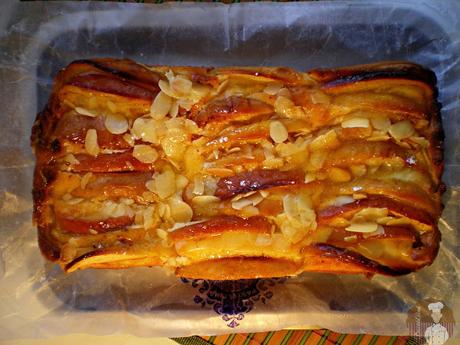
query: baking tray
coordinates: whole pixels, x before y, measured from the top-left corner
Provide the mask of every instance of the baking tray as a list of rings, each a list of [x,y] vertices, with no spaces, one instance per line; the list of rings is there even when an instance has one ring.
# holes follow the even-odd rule
[[[123,333],[149,337],[260,331],[300,326],[313,326],[329,328],[340,332],[400,335],[409,333],[408,314],[412,307],[427,299],[440,300],[460,319],[459,271],[460,157],[459,95],[460,85],[460,7],[457,1],[432,2],[414,1],[362,1],[274,3],[250,3],[230,5],[189,3],[154,5],[89,2],[2,2],[0,17],[0,88],[2,125],[0,136],[0,338],[47,337],[73,333],[88,333],[100,335]],[[53,75],[73,60],[92,57],[123,57],[150,64],[214,66],[230,65],[287,66],[301,70],[357,64],[385,60],[408,60],[422,64],[436,71],[446,135],[445,210],[440,224],[443,240],[440,253],[434,264],[418,273],[399,278],[350,276],[309,273],[296,278],[225,282],[182,280],[155,268],[137,268],[115,271],[87,270],[66,275],[57,267],[41,258],[37,244],[35,229],[31,222],[31,185],[34,160],[29,144],[30,129],[36,113],[43,107],[50,93]]]

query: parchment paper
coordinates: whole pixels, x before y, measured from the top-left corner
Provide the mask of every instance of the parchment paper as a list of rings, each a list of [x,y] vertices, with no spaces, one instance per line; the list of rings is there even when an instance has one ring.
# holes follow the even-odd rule
[[[407,311],[418,302],[426,298],[441,300],[454,311],[455,318],[460,323],[459,265],[460,185],[460,117],[459,111],[460,69],[460,4],[456,1],[353,1],[301,3],[191,4],[187,3],[156,5],[74,2],[1,2],[0,7],[0,293],[0,338],[47,337],[79,332],[99,335],[125,333],[140,336],[176,336],[272,330],[296,326],[320,326],[341,332],[387,334],[396,335],[409,333],[406,323]],[[414,61],[435,70],[439,80],[439,98],[443,105],[442,113],[446,136],[445,209],[440,224],[443,240],[439,255],[433,265],[417,273],[398,278],[376,276],[371,280],[358,276],[339,276],[324,274],[305,274],[293,279],[257,282],[246,296],[237,296],[241,318],[226,306],[220,310],[214,306],[228,298],[204,282],[185,282],[158,269],[140,268],[116,271],[88,270],[67,275],[41,257],[36,241],[36,231],[31,222],[31,186],[34,161],[29,145],[30,128],[36,113],[47,102],[54,73],[75,59],[98,56],[125,57],[151,64],[196,65],[283,65],[302,70],[397,59]]]

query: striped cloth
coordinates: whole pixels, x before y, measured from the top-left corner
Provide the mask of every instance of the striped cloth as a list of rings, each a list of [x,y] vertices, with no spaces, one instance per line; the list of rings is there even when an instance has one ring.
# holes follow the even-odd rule
[[[274,332],[246,333],[238,333],[216,336],[198,336],[179,338],[173,338],[177,343],[185,345],[415,345],[419,343],[407,336],[398,337],[396,336],[383,336],[363,334],[342,334],[322,329],[324,330],[283,330]]]

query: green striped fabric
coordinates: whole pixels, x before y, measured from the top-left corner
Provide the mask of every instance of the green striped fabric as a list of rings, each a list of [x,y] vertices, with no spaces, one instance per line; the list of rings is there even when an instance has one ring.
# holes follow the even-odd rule
[[[265,338],[263,342],[262,341],[262,345],[267,345],[271,339],[275,332],[271,331],[273,332],[268,332],[268,333]]]
[[[326,341],[330,333],[330,332],[328,329],[323,335],[318,343],[318,345],[323,345]]]
[[[369,345],[374,345],[377,341],[379,337],[375,335],[374,335],[369,343]]]
[[[394,335],[390,340],[387,345],[393,345],[397,339],[396,335],[395,337]]]
[[[243,344],[244,345],[249,345],[251,341],[255,334],[256,333],[250,333],[247,337]]]
[[[312,330],[308,330],[308,332],[307,330],[301,339],[300,343],[298,344],[303,345],[304,345],[312,333]]]
[[[293,332],[294,332],[293,330],[289,330],[285,336],[284,337],[281,343],[279,344],[282,345],[286,345],[291,337],[292,337]]]
[[[359,334],[355,341],[354,341],[352,345],[358,345],[360,344],[362,339],[364,336],[363,334]]]
[[[196,336],[185,338],[173,338],[177,343],[188,345],[283,345],[419,345],[420,343],[415,339],[408,337],[384,336],[361,334],[341,334],[328,330],[283,330],[267,332],[242,334],[237,333],[218,336],[206,336],[200,337]]]
[[[192,337],[188,337],[170,338],[180,344],[185,345],[205,345],[214,344],[212,343],[211,343],[198,336],[190,336]]]
[[[236,336],[236,334],[231,334],[228,338],[224,344],[225,345],[230,345]]]

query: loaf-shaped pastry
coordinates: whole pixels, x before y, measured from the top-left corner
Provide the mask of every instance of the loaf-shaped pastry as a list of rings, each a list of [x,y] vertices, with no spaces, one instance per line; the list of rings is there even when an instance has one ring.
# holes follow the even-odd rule
[[[32,142],[37,158],[34,180],[34,218],[37,224],[39,247],[47,258],[60,264],[66,272],[89,268],[126,268],[134,266],[162,266],[184,277],[223,280],[297,275],[303,271],[400,275],[412,272],[432,263],[438,251],[440,236],[437,224],[442,208],[443,136],[434,73],[418,65],[404,62],[389,62],[334,69],[319,69],[305,73],[282,67],[234,67],[212,68],[162,66],[146,66],[129,60],[93,59],[74,62],[58,73],[48,105],[37,117],[32,133]]]

